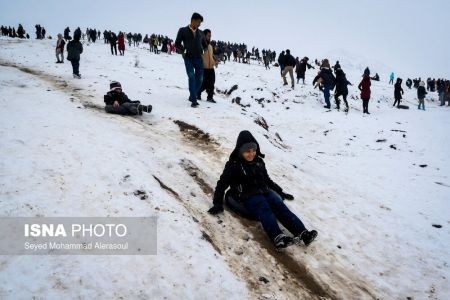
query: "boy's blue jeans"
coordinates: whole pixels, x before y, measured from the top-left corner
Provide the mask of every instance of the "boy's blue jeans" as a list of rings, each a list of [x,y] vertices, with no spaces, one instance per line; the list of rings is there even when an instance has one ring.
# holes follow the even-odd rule
[[[289,209],[278,194],[273,191],[269,191],[268,193],[254,195],[248,198],[244,203],[244,205],[248,211],[252,214],[254,218],[259,220],[272,242],[282,232],[278,224],[277,220],[279,220],[281,224],[295,236],[300,235],[306,228],[300,219],[293,213]]]

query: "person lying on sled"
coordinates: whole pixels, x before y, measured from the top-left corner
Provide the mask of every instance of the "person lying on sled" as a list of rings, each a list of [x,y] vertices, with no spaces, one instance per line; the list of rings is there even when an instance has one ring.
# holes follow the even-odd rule
[[[104,97],[105,106],[105,110],[107,113],[125,115],[142,115],[142,112],[150,113],[152,109],[152,105],[141,105],[139,101],[131,101],[126,94],[122,91],[122,87],[120,83],[116,81],[110,82],[110,90]]]
[[[214,215],[223,211],[223,200],[225,191],[230,187],[231,195],[239,199],[245,208],[253,218],[259,220],[268,236],[274,243],[276,248],[284,248],[295,243],[302,241],[308,246],[317,236],[317,230],[308,231],[300,219],[284,204],[283,199],[294,200],[293,196],[283,192],[282,188],[272,181],[268,174],[258,142],[249,131],[241,131],[238,137],[235,149],[231,154],[229,160],[226,164],[224,170],[217,183],[214,195],[213,206],[208,212]],[[278,224],[277,219],[288,230],[293,234],[294,238],[283,233]]]

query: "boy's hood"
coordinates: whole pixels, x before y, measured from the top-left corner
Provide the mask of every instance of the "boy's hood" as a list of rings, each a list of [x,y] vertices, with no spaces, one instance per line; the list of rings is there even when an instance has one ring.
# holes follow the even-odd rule
[[[265,155],[261,153],[259,144],[252,134],[249,131],[245,130],[240,132],[238,137],[237,140],[235,148],[231,154],[229,159],[238,159],[240,158],[239,154],[239,150],[242,146],[243,145],[247,143],[255,143],[257,146],[256,153],[257,151],[257,156],[264,158]]]

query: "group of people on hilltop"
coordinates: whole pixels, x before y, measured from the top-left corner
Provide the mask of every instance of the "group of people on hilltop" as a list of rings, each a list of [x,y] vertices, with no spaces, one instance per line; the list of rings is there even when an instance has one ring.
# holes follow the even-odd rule
[[[440,79],[437,80],[429,78],[428,77],[427,84],[420,78],[412,80],[409,77],[406,82],[406,85],[410,90],[412,87],[417,89],[417,98],[419,102],[418,109],[425,110],[425,104],[424,100],[426,95],[430,92],[437,92],[439,98],[440,106],[444,106],[446,101],[448,101],[450,107],[450,80]],[[397,106],[397,108],[400,108],[400,104],[404,91],[402,87],[402,79],[398,77],[394,86],[394,102],[393,106]]]
[[[207,101],[214,102],[215,68],[219,62],[233,61],[247,63],[252,59],[263,62],[266,68],[270,70],[270,64],[275,63],[276,51],[263,49],[260,54],[260,49],[253,47],[249,51],[245,43],[234,43],[212,40],[210,29],[207,35],[202,32],[202,43],[203,47],[195,56],[202,59],[204,64],[198,63],[201,60],[189,59],[186,67],[189,84],[189,99],[192,107],[197,107],[203,91],[207,91]],[[332,68],[327,58],[322,60],[316,59],[313,63],[321,68],[312,83],[323,92],[325,101],[325,108],[330,109],[331,105],[331,93],[335,88],[334,97],[336,108],[340,109],[341,96],[345,106],[346,112],[349,108],[347,99],[349,82],[338,60]],[[80,40],[87,37],[88,41],[94,43],[101,35],[100,30],[87,28],[85,32],[81,32],[79,26],[75,31],[80,38],[69,46],[68,41],[72,40],[69,26],[64,31],[64,35],[58,34],[55,49],[57,63],[64,63],[64,50],[66,46],[72,64],[74,78],[81,78],[79,71],[79,58],[82,51]],[[280,53],[277,62],[280,68],[280,72],[284,85],[288,85],[287,77],[289,73],[291,88],[295,88],[295,81],[298,85],[301,79],[304,85],[306,70],[316,68],[309,63],[309,57],[300,58],[292,56],[289,49]],[[408,78],[405,83],[409,89],[414,88],[418,90],[420,109],[424,109],[424,105],[421,101],[428,92],[438,92],[440,105],[445,105],[446,100],[450,103],[449,87],[450,81],[443,79],[427,79],[425,93],[419,88],[425,84],[420,78],[412,79]],[[109,30],[104,30],[103,35],[104,43],[110,43],[111,55],[124,55],[126,42],[130,45],[138,46],[143,36],[139,33],[126,33],[121,31],[117,34]],[[150,44],[150,51],[156,53],[164,52],[170,54],[174,52],[181,53],[186,50],[166,36],[153,34],[151,36],[145,35],[143,42]],[[363,102],[363,112],[368,114],[368,103],[371,93],[370,89],[372,80],[380,81],[378,73],[371,77],[369,68],[364,71],[363,79],[358,87],[361,91],[361,98]],[[403,81],[400,77],[394,83],[395,75],[393,71],[389,76],[389,83],[394,85],[394,106],[400,107],[404,92],[401,86]],[[1,35],[6,36],[24,38],[30,38],[20,23],[17,31],[12,27],[1,26]],[[41,25],[36,25],[36,39],[45,38],[46,31]],[[294,77],[294,71],[296,75],[296,81]]]
[[[8,26],[4,26],[2,25],[0,29],[1,35],[4,36],[12,38],[18,38],[25,39],[25,38],[29,39],[31,37],[26,32],[21,24],[19,24],[17,29],[16,31],[15,27]]]
[[[85,32],[82,32],[82,37],[83,41],[87,36],[88,43],[89,42],[95,43],[97,39],[101,39],[101,34],[100,30],[95,29],[87,28]]]

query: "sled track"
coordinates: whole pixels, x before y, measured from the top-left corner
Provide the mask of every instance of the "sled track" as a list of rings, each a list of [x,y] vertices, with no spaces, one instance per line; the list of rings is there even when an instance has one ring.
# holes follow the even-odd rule
[[[234,213],[228,211],[224,215],[213,217],[194,203],[183,197],[159,177],[153,174],[153,177],[165,191],[182,204],[189,214],[198,221],[202,238],[210,243],[217,253],[222,256],[236,275],[246,282],[249,288],[251,298],[258,299],[342,299],[330,286],[318,282],[308,268],[288,253],[278,253],[257,223],[237,217]],[[88,100],[89,96],[84,95],[81,89],[56,76],[5,61],[0,58],[0,66],[16,68],[21,71],[35,76],[59,90],[69,94],[82,104],[85,108],[104,113],[104,108]],[[214,139],[193,125],[178,120],[174,123],[177,124],[182,135],[177,138],[182,143],[197,150],[199,145],[204,145],[199,149],[206,152],[213,150],[218,151],[220,144]],[[201,196],[202,201],[207,196],[205,201],[211,202],[211,197],[213,190],[206,175],[191,161],[187,159],[181,159],[179,166],[196,183],[205,196]],[[365,299],[376,299],[375,294],[362,284],[356,284],[361,294],[359,296]],[[158,132],[159,128],[151,127],[152,131],[146,131],[149,135],[153,135],[155,139],[165,139],[174,140],[165,132]],[[144,120],[133,118],[122,118],[147,128],[151,126]],[[259,280],[261,273],[270,279],[268,284],[263,283]],[[243,249],[249,256],[243,259],[242,254],[237,254],[236,248]],[[246,233],[250,233],[254,238],[246,240],[238,236]],[[214,167],[223,168],[216,162]],[[180,186],[179,190],[184,190],[185,186]],[[235,241],[231,246],[227,241]],[[67,87],[71,88],[73,92],[67,91]],[[260,268],[265,268],[264,273]]]

